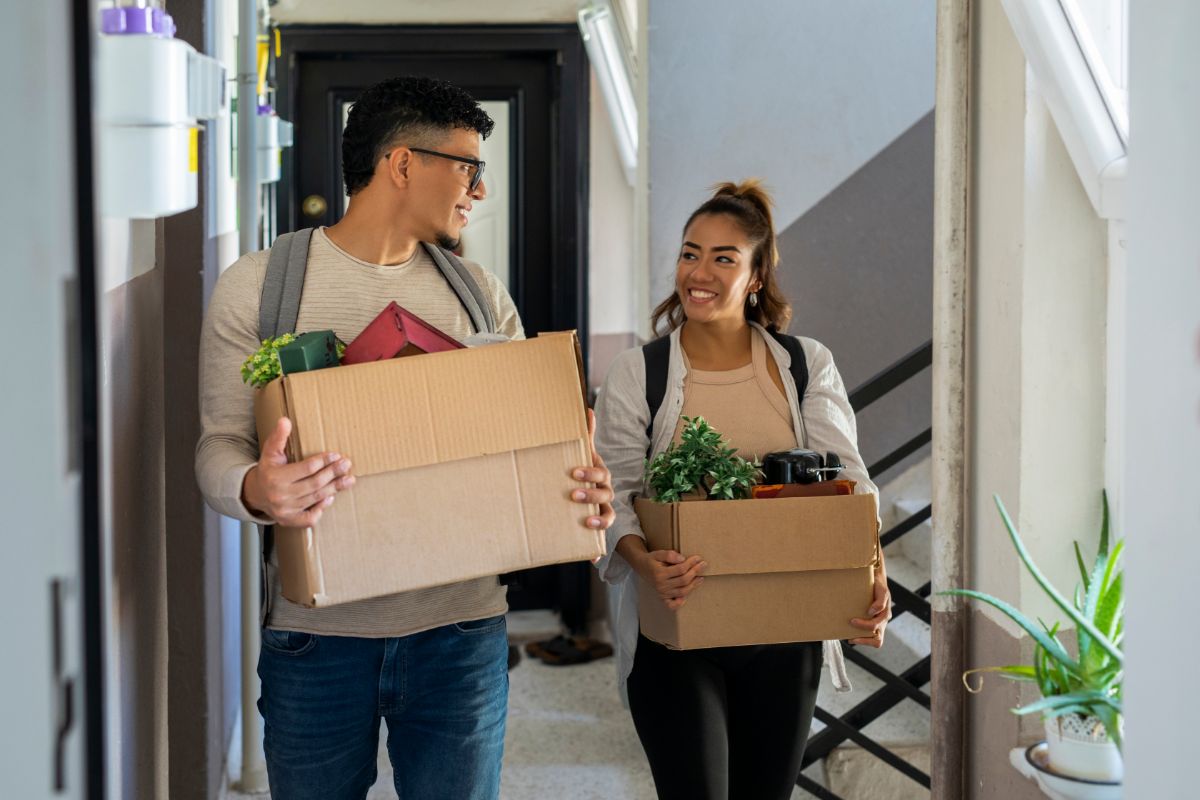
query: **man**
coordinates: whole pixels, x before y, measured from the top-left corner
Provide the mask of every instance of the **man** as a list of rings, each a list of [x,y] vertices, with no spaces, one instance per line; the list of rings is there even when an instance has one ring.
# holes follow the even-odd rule
[[[277,800],[363,798],[375,779],[380,718],[388,720],[388,747],[399,795],[405,798],[497,798],[508,690],[505,588],[493,577],[318,609],[305,609],[282,598],[273,554],[267,559],[267,605],[259,665],[267,763],[272,794]],[[342,221],[312,233],[296,331],[331,329],[344,341],[350,341],[393,299],[459,340],[472,334],[471,317],[420,242],[454,250],[473,206],[487,196],[478,149],[494,124],[467,93],[441,81],[400,77],[367,89],[351,109],[343,139],[343,172],[350,205]],[[205,320],[201,348],[201,436],[196,456],[198,480],[209,504],[224,515],[265,524],[309,527],[355,481],[352,464],[339,453],[324,453],[290,464],[283,452],[291,424],[283,417],[259,451],[254,428],[252,390],[240,381],[239,364],[259,346],[259,302],[269,255],[266,251],[244,255],[217,282]],[[476,264],[464,262],[486,297],[499,332],[520,339],[524,333],[513,302],[497,278]],[[612,523],[610,476],[599,457],[573,473],[597,488],[574,493],[576,502],[600,504],[600,515],[580,519],[595,530]]]

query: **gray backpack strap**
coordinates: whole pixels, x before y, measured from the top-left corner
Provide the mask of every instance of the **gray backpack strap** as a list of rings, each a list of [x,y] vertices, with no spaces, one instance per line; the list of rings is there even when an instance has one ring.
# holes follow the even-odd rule
[[[278,236],[270,249],[267,270],[260,299],[259,340],[295,332],[307,263],[312,228]],[[261,547],[260,626],[265,626],[271,610],[271,589],[269,585],[269,567],[270,555],[273,548],[274,526],[262,526]]]
[[[477,332],[496,333],[496,324],[490,307],[478,283],[468,269],[455,254],[430,243],[422,242],[424,246],[468,313]]]
[[[308,253],[312,229],[308,228],[292,233],[286,233],[279,236],[270,248],[268,264],[260,300],[259,339],[273,338],[283,334],[295,332],[307,263]]]

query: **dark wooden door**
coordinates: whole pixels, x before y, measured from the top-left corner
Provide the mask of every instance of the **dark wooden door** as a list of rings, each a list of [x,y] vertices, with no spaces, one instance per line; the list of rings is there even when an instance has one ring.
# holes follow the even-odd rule
[[[279,233],[337,221],[344,209],[340,158],[344,108],[367,86],[400,75],[423,75],[446,80],[470,92],[479,101],[503,101],[509,108],[509,287],[529,337],[544,331],[576,330],[587,348],[588,65],[578,30],[572,25],[540,26],[336,26],[281,26],[281,55],[276,72],[278,113],[295,125],[295,146],[284,151],[282,178],[277,192],[276,223]],[[509,593],[511,608],[560,608],[569,627],[580,630],[586,616],[590,567],[585,563],[520,572]],[[307,214],[303,199],[315,195],[325,200],[321,213]]]

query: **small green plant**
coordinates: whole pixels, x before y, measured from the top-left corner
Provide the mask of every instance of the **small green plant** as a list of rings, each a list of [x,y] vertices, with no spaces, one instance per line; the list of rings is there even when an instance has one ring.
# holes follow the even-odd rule
[[[297,334],[286,333],[277,337],[264,339],[259,349],[244,361],[241,368],[241,373],[243,381],[257,388],[263,388],[282,373],[277,349],[296,340]],[[346,346],[340,339],[336,342],[338,359],[342,359]]]
[[[1013,620],[1035,640],[1034,664],[976,668],[964,673],[963,682],[972,693],[980,692],[983,682],[972,688],[968,678],[975,673],[996,673],[1008,679],[1035,682],[1043,699],[1013,710],[1015,714],[1043,713],[1048,719],[1073,713],[1083,717],[1096,716],[1102,722],[1109,737],[1119,748],[1122,744],[1120,719],[1122,714],[1123,654],[1122,650],[1124,609],[1123,576],[1119,563],[1124,543],[1119,540],[1109,547],[1109,511],[1106,495],[1102,495],[1103,513],[1098,553],[1089,571],[1076,541],[1075,553],[1081,579],[1071,603],[1053,587],[1032,560],[998,495],[995,502],[1019,557],[1039,585],[1076,625],[1077,657],[1072,657],[1058,638],[1059,623],[1049,626],[1039,618],[1037,626],[1018,609],[988,594],[971,590],[955,589],[941,594],[969,597],[990,604]]]
[[[760,464],[756,461],[748,461],[736,455],[736,450],[729,447],[719,432],[712,428],[703,417],[685,417],[679,444],[672,442],[667,449],[646,464],[647,479],[653,493],[653,499],[665,503],[678,501],[685,495],[698,491],[703,492],[707,499],[746,499],[760,474]]]

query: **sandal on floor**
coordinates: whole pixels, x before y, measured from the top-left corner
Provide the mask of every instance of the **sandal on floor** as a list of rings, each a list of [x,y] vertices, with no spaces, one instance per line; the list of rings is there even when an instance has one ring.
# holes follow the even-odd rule
[[[560,637],[539,644],[537,657],[548,665],[560,666],[585,663],[612,655],[612,647],[607,643],[595,641],[583,636]]]
[[[541,659],[546,647],[562,648],[568,640],[565,636],[560,635],[548,640],[541,642],[530,642],[525,644],[524,649],[527,656],[535,658]]]

